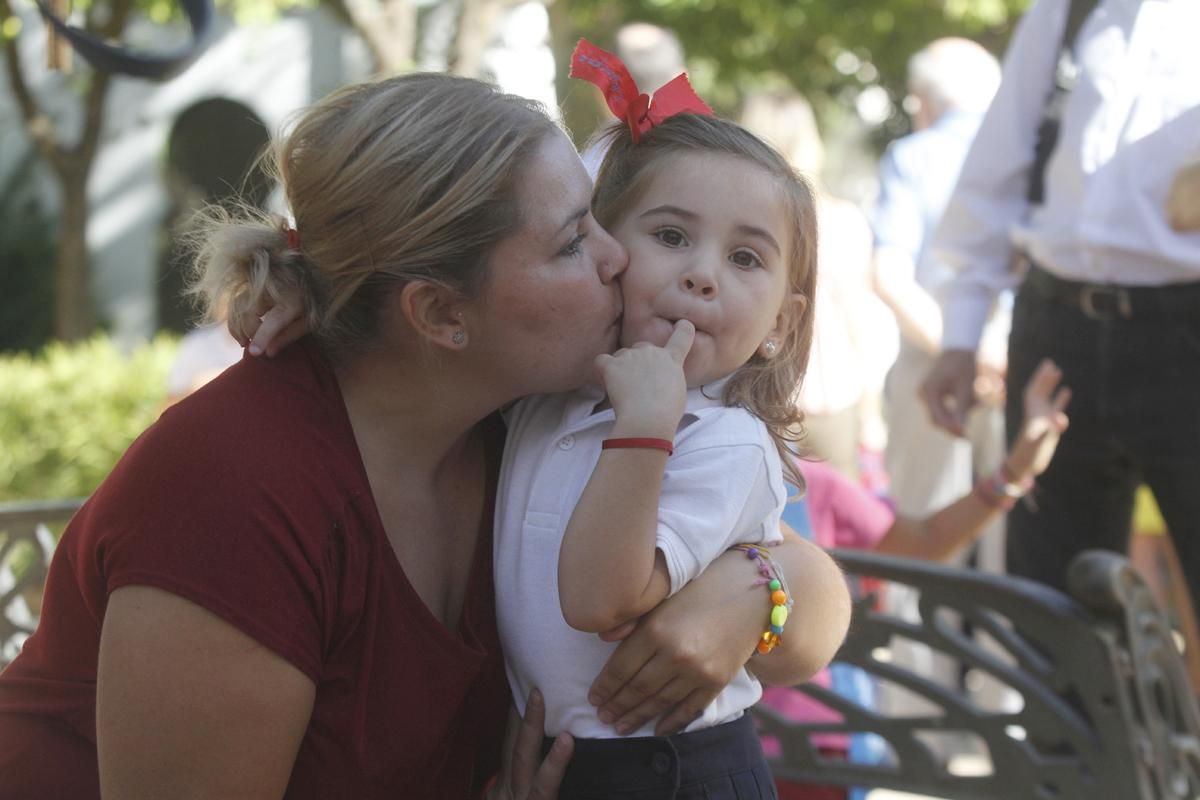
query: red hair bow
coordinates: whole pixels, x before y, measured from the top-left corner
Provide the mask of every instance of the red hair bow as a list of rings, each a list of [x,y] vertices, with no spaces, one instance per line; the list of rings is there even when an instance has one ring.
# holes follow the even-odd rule
[[[684,72],[656,91],[652,97],[640,92],[624,64],[614,55],[597,47],[585,39],[581,39],[572,55],[570,77],[582,79],[592,83],[601,89],[613,114],[629,124],[634,144],[639,142],[642,135],[671,116],[682,113],[692,113],[714,116],[712,109],[694,92]]]

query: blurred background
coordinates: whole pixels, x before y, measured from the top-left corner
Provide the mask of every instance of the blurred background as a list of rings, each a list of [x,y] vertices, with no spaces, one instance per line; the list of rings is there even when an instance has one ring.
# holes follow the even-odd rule
[[[35,6],[27,0],[0,0],[4,72],[0,82],[0,500],[85,496],[168,400],[219,369],[231,349],[206,360],[201,344],[181,355],[179,337],[195,325],[195,312],[180,294],[183,283],[177,233],[196,206],[237,196],[272,208],[272,188],[252,166],[268,137],[296,110],[343,84],[375,75],[417,70],[444,70],[487,79],[557,109],[580,146],[606,117],[593,86],[566,79],[566,61],[579,36],[618,50],[618,31],[632,22],[651,23],[675,34],[664,46],[651,27],[623,43],[626,56],[643,46],[670,64],[682,58],[697,89],[720,114],[740,119],[757,97],[798,99],[802,113],[782,124],[800,135],[810,170],[828,195],[859,211],[863,232],[877,190],[876,165],[886,143],[908,132],[906,69],[910,56],[939,36],[966,36],[999,55],[1027,0],[641,0],[222,0],[209,45],[188,68],[167,82],[98,75],[49,34]],[[72,23],[141,48],[163,50],[186,42],[189,30],[173,0],[60,0],[54,7]],[[895,324],[879,303],[862,316],[872,344],[861,360],[843,366],[871,392],[895,357]],[[177,359],[193,361],[189,374],[168,375]]]

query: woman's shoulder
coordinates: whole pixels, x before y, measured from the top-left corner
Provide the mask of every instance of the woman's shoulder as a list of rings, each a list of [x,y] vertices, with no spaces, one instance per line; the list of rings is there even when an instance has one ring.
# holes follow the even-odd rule
[[[354,496],[366,490],[353,438],[335,387],[309,353],[299,352],[270,361],[255,359],[241,362],[195,393],[167,410],[129,449],[94,495],[110,524],[102,526],[107,533],[166,526],[177,536],[193,535],[207,539],[257,534],[259,529],[295,537],[326,529]]]

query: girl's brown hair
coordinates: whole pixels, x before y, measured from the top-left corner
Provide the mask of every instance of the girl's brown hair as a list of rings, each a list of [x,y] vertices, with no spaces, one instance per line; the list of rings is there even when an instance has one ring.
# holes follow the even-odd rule
[[[328,349],[348,353],[372,345],[385,299],[397,286],[418,279],[436,282],[470,297],[477,294],[486,279],[488,258],[495,244],[518,229],[521,220],[514,185],[534,148],[555,126],[539,105],[478,81],[441,74],[414,74],[340,89],[306,111],[265,157],[267,171],[280,182],[297,224],[298,246],[289,246],[286,221],[249,209],[207,209],[192,239],[196,255],[191,292],[202,299],[211,320],[238,315],[286,296],[302,298],[308,327]]]
[[[768,360],[757,353],[726,382],[721,400],[727,405],[745,408],[765,423],[780,453],[787,479],[803,490],[804,482],[795,461],[795,447],[803,438],[803,414],[795,402],[806,371],[813,337],[817,242],[816,201],[812,186],[776,150],[734,122],[704,115],[679,114],[648,130],[635,145],[627,125],[615,126],[602,134],[610,147],[598,174],[593,200],[593,213],[602,226],[613,231],[626,212],[635,206],[670,155],[717,153],[739,157],[763,170],[776,181],[792,221],[787,292],[807,298],[802,311],[787,311],[779,351]]]

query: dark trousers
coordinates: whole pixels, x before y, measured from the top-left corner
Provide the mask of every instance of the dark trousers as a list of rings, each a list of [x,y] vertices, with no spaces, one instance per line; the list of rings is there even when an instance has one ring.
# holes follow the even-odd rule
[[[1135,490],[1142,481],[1154,492],[1175,545],[1194,601],[1200,601],[1200,284],[1111,292],[1082,291],[1034,267],[1017,294],[1010,337],[1006,418],[1010,444],[1022,417],[1022,389],[1043,357],[1050,357],[1061,367],[1073,397],[1067,411],[1071,422],[1046,473],[1038,479],[1031,503],[1019,503],[1008,517],[1007,563],[1009,571],[1063,589],[1068,563],[1081,550],[1099,548],[1127,552]]]
[[[776,794],[771,773],[766,763],[752,719],[748,713],[735,721],[693,732],[663,737],[636,737],[605,739],[578,739],[558,796],[562,800],[775,800]],[[542,754],[547,753],[552,740],[547,738]]]

